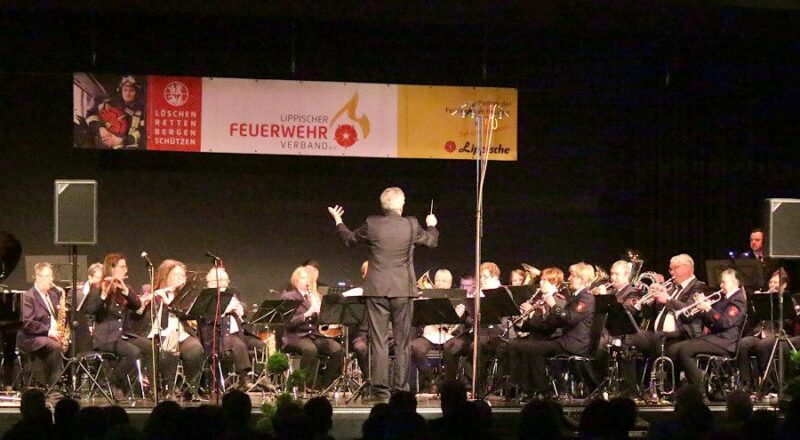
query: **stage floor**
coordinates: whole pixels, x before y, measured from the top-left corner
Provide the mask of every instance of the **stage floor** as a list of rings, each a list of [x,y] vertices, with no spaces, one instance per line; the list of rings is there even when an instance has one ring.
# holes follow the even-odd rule
[[[361,426],[368,416],[372,406],[363,404],[359,401],[347,403],[343,399],[331,402],[333,406],[333,436],[339,440],[356,439],[361,437]],[[506,401],[502,398],[491,397],[487,399],[493,410],[493,430],[497,438],[514,438],[521,406],[513,401]],[[645,435],[650,424],[671,416],[674,408],[671,404],[646,404],[642,403],[638,405],[639,416],[635,430],[630,433],[633,438],[641,438]],[[152,401],[139,399],[122,401],[116,404],[126,409],[133,425],[142,428],[155,405]],[[20,418],[18,402],[4,399],[0,401],[0,433],[3,433]],[[418,404],[418,413],[427,419],[431,419],[441,417],[440,400],[432,395],[421,394],[417,396]],[[558,401],[563,407],[568,420],[574,424],[573,428],[577,429],[580,416],[588,401],[577,400],[567,401]],[[261,416],[260,406],[264,400],[272,401],[272,394],[249,393],[253,406],[253,419]],[[110,403],[102,397],[80,400],[81,406],[106,406]],[[720,403],[712,403],[709,407],[717,418],[723,418],[727,407]],[[178,402],[183,406],[196,406],[204,404],[214,404],[213,400],[208,401]],[[755,404],[754,409],[775,409],[775,405]],[[55,405],[58,398],[48,398],[48,405]]]

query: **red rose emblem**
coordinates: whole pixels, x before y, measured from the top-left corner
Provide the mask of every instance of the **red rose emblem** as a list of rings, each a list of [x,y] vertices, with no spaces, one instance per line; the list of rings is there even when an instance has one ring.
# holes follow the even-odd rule
[[[444,147],[445,149],[448,153],[452,153],[456,150],[456,146],[455,142],[451,141],[447,141]]]
[[[358,140],[356,131],[352,125],[345,124],[338,127],[335,132],[335,139],[338,144],[343,147],[347,148],[351,146]]]

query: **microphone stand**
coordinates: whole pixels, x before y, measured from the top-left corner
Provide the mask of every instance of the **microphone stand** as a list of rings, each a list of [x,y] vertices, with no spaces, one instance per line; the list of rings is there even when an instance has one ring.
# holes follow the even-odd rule
[[[476,134],[475,156],[476,160],[476,200],[475,213],[476,217],[475,228],[475,278],[476,282],[474,300],[472,383],[472,396],[474,400],[479,395],[478,390],[479,347],[480,307],[481,286],[480,279],[480,272],[483,217],[483,191],[489,155],[491,147],[493,134],[497,127],[499,119],[508,116],[508,112],[499,105],[492,103],[471,102],[462,105],[451,113],[451,116],[458,116],[462,118],[471,118],[475,120]]]
[[[215,256],[208,255],[213,259],[216,282],[216,299],[215,312],[212,337],[212,364],[211,373],[213,386],[212,387],[214,395],[215,404],[219,405],[219,384],[217,380],[217,366],[219,361],[218,344],[218,329],[220,316],[221,290],[219,276],[219,268],[221,263],[221,259]]]
[[[155,305],[156,299],[154,294],[155,290],[154,279],[154,266],[148,259],[146,262],[146,268],[148,272],[148,276],[150,283],[151,296],[150,309],[150,314],[151,328],[158,328],[152,340],[151,347],[152,360],[151,383],[151,389],[153,393],[153,398],[156,405],[159,403],[159,373],[158,369],[160,350],[160,321],[155,310]]]

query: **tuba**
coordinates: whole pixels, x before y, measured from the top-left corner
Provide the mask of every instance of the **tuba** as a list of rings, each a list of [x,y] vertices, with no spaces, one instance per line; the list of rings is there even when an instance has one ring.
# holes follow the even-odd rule
[[[530,285],[534,284],[535,280],[541,274],[540,270],[532,266],[525,263],[521,263],[521,267],[525,270],[525,276],[523,280],[523,285]]]
[[[419,290],[434,289],[434,284],[431,279],[429,275],[430,271],[426,271],[423,275],[418,278],[417,283],[417,287]]]

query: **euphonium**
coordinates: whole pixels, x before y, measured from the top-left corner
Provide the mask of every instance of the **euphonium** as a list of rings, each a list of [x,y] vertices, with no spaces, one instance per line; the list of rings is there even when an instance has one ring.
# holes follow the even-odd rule
[[[434,284],[430,278],[429,273],[431,271],[426,271],[423,275],[418,278],[417,283],[417,287],[419,290],[434,289]]]
[[[521,262],[521,267],[525,270],[525,275],[522,285],[532,285],[537,277],[541,274],[540,270],[530,265]]]

